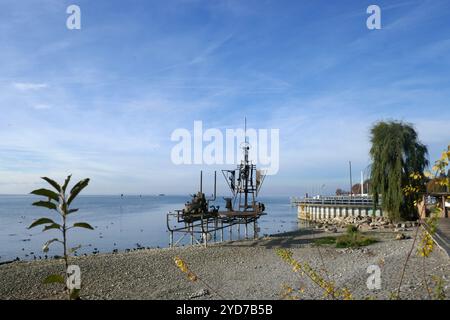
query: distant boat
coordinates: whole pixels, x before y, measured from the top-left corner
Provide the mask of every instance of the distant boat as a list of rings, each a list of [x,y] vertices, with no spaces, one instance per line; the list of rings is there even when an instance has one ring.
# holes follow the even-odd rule
[[[160,194],[157,196],[165,196],[165,194]]]

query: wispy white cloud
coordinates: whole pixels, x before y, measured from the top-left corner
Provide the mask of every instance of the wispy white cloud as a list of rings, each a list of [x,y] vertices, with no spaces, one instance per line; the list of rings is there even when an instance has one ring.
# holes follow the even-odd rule
[[[212,55],[224,45],[229,41],[232,39],[232,34],[231,34],[218,41],[216,41],[208,45],[208,47],[202,52],[190,61],[189,64],[191,65],[203,62],[210,56]]]
[[[44,110],[51,109],[51,106],[47,104],[37,104],[33,106],[34,109],[39,110]]]
[[[16,89],[23,91],[30,91],[43,89],[48,87],[48,84],[44,83],[40,83],[22,82],[14,82],[13,85]]]

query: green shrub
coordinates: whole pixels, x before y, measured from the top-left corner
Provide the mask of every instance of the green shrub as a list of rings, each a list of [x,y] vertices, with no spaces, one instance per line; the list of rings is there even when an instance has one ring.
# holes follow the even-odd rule
[[[352,248],[366,246],[377,242],[377,240],[373,238],[364,236],[359,234],[354,233],[352,234],[342,235],[336,239],[336,247],[339,248],[346,248],[350,247]]]
[[[358,232],[358,230],[357,226],[356,226],[352,224],[351,224],[347,226],[346,229],[346,233],[349,234],[353,234]]]
[[[336,242],[336,237],[325,237],[323,238],[315,239],[314,242],[314,244],[319,245],[328,245],[335,244]]]
[[[335,237],[330,236],[316,239],[313,242],[314,244],[319,246],[322,245],[335,245],[336,248],[346,248],[350,247],[352,248],[366,246],[377,242],[377,240],[373,238],[364,235],[360,233],[356,226],[352,225],[347,226],[346,234]]]

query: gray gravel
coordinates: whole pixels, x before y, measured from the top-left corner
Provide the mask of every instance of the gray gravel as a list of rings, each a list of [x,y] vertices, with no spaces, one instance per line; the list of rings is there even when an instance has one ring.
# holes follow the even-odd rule
[[[379,299],[388,299],[391,293],[398,285],[401,271],[407,254],[412,244],[412,239],[394,240],[395,234],[391,232],[377,232],[376,236],[380,242],[361,249],[338,249],[328,246],[319,247],[323,257],[323,265],[317,248],[310,243],[310,235],[299,232],[254,240],[229,242],[218,245],[212,245],[207,248],[194,247],[141,250],[127,253],[103,254],[84,257],[72,258],[70,263],[79,265],[82,273],[82,299],[219,299],[221,295],[226,299],[281,299],[282,286],[285,284],[295,288],[305,287],[302,299],[323,299],[323,293],[307,279],[293,273],[291,268],[276,255],[275,248],[290,248],[297,260],[309,262],[311,266],[323,271],[324,265],[328,277],[339,286],[345,285],[352,291],[354,298],[361,299],[368,297]],[[60,299],[65,297],[61,292],[63,286],[58,284],[46,285],[42,284],[42,280],[48,275],[63,270],[63,263],[60,259],[48,261],[18,262],[0,266],[0,299]],[[414,253],[408,265],[402,288],[402,299],[429,299],[423,283],[422,260]],[[425,262],[429,284],[433,287],[432,275],[437,275],[445,278],[446,292],[448,298],[448,280],[450,276],[449,258],[437,248]],[[365,270],[371,263],[381,266],[382,289],[377,291],[367,289],[366,282],[368,275]],[[188,263],[189,267],[213,289],[207,287],[199,281],[192,283],[178,270],[173,261],[174,256],[180,256]]]

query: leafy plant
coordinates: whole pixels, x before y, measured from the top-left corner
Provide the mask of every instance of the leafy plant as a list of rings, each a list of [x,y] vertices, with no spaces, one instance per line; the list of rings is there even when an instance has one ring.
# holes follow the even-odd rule
[[[285,249],[278,248],[276,251],[277,255],[285,262],[292,267],[293,272],[299,275],[304,276],[308,278],[323,291],[324,297],[334,299],[349,300],[353,299],[351,292],[346,287],[340,288],[336,287],[334,282],[326,279],[315,270],[306,262],[301,263],[294,259],[292,251]],[[291,287],[286,287],[287,289],[284,293],[283,297],[289,297],[293,291]]]
[[[202,279],[190,269],[185,261],[181,258],[177,256],[173,258],[176,265],[187,277],[191,282],[195,282],[199,281],[200,282],[204,285],[212,292],[213,292],[222,299],[224,299],[224,297],[222,296],[205,281]]]
[[[443,278],[438,276],[432,276],[434,283],[435,281],[434,298],[437,300],[444,300],[446,299],[445,288],[445,282]]]
[[[436,186],[441,187],[439,191],[441,192],[450,191],[450,169],[449,165],[450,161],[450,144],[446,150],[442,152],[440,159],[436,160],[432,168],[431,172],[429,171],[425,172],[425,176],[430,179],[431,179],[430,184]]]
[[[437,230],[438,221],[439,215],[439,209],[435,208],[431,216],[427,220],[421,223],[427,227],[423,229],[419,245],[417,249],[418,255],[422,257],[429,257],[433,251],[435,246],[434,247],[434,242],[433,237]]]
[[[70,174],[65,180],[62,186],[50,178],[44,177],[41,178],[51,185],[55,191],[43,188],[32,191],[31,194],[46,197],[47,201],[41,200],[33,203],[32,205],[53,210],[59,215],[60,221],[56,222],[52,219],[45,217],[39,218],[30,225],[28,229],[44,225],[43,232],[50,230],[60,230],[62,238],[54,238],[46,242],[43,246],[43,251],[48,252],[50,244],[59,243],[63,245],[63,258],[65,262],[66,273],[64,277],[58,274],[52,274],[45,279],[43,283],[60,283],[64,284],[67,279],[67,269],[69,265],[68,260],[70,252],[74,252],[80,247],[68,248],[67,235],[68,230],[75,228],[83,228],[93,230],[94,228],[89,224],[85,222],[77,222],[70,226],[67,220],[68,216],[78,211],[78,209],[71,209],[70,206],[79,194],[88,184],[90,180],[89,178],[80,181],[73,186],[71,190],[67,194],[67,188],[71,178]],[[78,289],[68,290],[69,295],[69,299],[74,299],[78,298],[79,293]]]
[[[403,188],[408,185],[416,187],[424,188],[424,179],[417,180],[411,179],[411,174],[416,173],[422,173],[428,164],[427,155],[427,147],[418,140],[418,136],[412,125],[394,121],[387,122],[378,122],[371,130],[371,139],[372,145],[370,151],[370,155],[372,159],[371,174],[372,192],[375,206],[378,202],[380,194],[382,196],[381,207],[387,214],[390,219],[395,221],[415,218],[416,214],[414,202],[418,200],[419,195],[416,193],[405,194]]]

